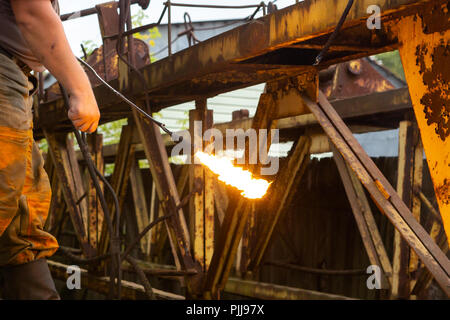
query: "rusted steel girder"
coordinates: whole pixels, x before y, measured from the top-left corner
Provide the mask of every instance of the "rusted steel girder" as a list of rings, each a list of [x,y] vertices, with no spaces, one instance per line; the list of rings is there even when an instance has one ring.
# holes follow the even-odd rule
[[[305,96],[304,99],[311,111],[344,158],[353,170],[379,207],[416,253],[424,264],[434,276],[436,281],[447,295],[450,296],[450,261],[443,253],[423,228],[416,220],[408,208],[354,137],[351,132],[326,99],[322,93],[319,93],[319,99],[317,104]]]
[[[202,267],[203,272],[206,272],[210,264],[213,253],[214,247],[214,178],[212,173],[200,164],[195,164],[194,159],[196,151],[204,151],[209,143],[203,141],[204,132],[213,126],[213,111],[207,109],[207,99],[196,101],[196,109],[189,112],[190,133],[193,145],[191,163],[189,170],[189,180],[190,192],[195,192],[190,201],[189,213],[190,227],[190,234],[192,238],[193,250],[193,254],[194,258]],[[197,127],[198,123],[202,124],[201,128]]]
[[[422,138],[423,144],[435,190],[436,196],[447,237],[450,240],[450,70],[449,66],[450,56],[450,12],[448,4],[436,3],[427,7],[425,11],[409,17],[402,17],[398,24],[398,36],[402,43],[399,49],[402,60],[414,110]]]
[[[148,85],[151,102],[155,110],[177,104],[211,96],[279,78],[292,76],[302,73],[306,66],[310,66],[339,19],[337,12],[342,12],[347,2],[343,0],[335,1],[317,0],[302,2],[271,14],[229,31],[161,60],[141,68]],[[415,1],[411,0],[361,0],[352,9],[334,45],[338,46],[347,45],[339,50],[332,50],[319,67],[324,68],[330,64],[391,50],[398,44],[395,35],[391,30],[393,20],[403,15],[410,15],[429,2],[442,3],[442,0]],[[61,123],[67,119],[62,103],[58,100],[44,102],[38,111],[46,116],[41,119],[42,125]],[[104,114],[127,110],[123,103],[117,101],[104,86],[98,86],[94,91],[102,111],[109,110]],[[369,17],[366,11],[369,5],[377,5],[381,8],[382,28],[375,33],[367,28],[365,18]],[[145,93],[138,77],[134,75],[129,75],[132,88],[128,95],[133,98],[142,98]],[[303,45],[308,47],[289,47],[293,45]],[[118,83],[115,79],[111,84],[117,87]],[[361,52],[361,47],[367,48]]]

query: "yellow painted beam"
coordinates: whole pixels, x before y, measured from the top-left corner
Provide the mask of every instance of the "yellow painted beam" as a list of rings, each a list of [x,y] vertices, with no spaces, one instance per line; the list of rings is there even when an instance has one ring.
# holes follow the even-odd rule
[[[449,26],[450,14],[447,5],[443,4],[430,5],[428,9],[419,14],[402,18],[398,24],[398,37],[401,43],[399,49],[404,69],[415,114],[421,134],[424,148],[445,230],[449,240],[450,238],[450,89],[450,69],[449,65],[450,39],[450,30]]]

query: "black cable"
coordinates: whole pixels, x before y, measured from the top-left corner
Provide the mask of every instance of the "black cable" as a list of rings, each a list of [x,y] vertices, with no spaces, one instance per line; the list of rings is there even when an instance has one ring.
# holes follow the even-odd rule
[[[94,164],[85,140],[77,129],[73,125],[73,131],[87,166],[91,178],[94,184],[94,186],[99,197],[100,201],[107,223],[108,229],[110,233],[110,254],[112,258],[112,268],[110,276],[110,282],[111,290],[114,286],[116,277],[118,280],[118,290],[120,293],[120,245],[119,230],[120,209],[117,197],[114,191],[108,182],[98,170]],[[113,223],[109,209],[98,180],[97,176],[101,177],[102,181],[106,181],[105,185],[109,188],[114,199],[116,207],[116,229],[114,233]],[[67,92],[61,84],[59,84],[62,95],[67,109],[70,108],[69,98]]]
[[[154,118],[131,101],[121,93],[115,89],[104,80],[88,63],[77,57],[77,60],[82,64],[103,84],[116,95],[129,105],[136,110],[147,119],[151,121],[160,127],[164,131],[172,137],[175,142],[181,142],[183,137],[177,135],[168,129],[167,129],[165,124],[159,121]]]
[[[333,32],[318,55],[317,56],[313,65],[317,65],[320,63],[330,47],[340,31],[341,28],[346,19],[349,12],[354,2],[354,0],[349,0],[345,9],[343,13],[340,18],[340,19]]]

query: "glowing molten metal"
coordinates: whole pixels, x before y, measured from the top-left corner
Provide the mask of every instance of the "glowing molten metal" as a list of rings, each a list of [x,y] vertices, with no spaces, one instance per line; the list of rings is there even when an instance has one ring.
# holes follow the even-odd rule
[[[220,157],[199,151],[195,155],[203,165],[207,166],[212,172],[218,175],[218,179],[223,182],[236,188],[241,191],[241,195],[249,199],[255,199],[262,198],[266,193],[271,183],[263,179],[254,179],[252,173],[239,167],[235,167],[233,164],[233,159],[226,157]]]

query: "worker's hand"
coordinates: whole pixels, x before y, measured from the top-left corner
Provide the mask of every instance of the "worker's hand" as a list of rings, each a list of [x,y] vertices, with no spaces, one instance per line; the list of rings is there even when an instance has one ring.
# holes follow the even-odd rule
[[[94,132],[97,128],[100,117],[100,113],[97,104],[96,100],[91,88],[83,90],[79,92],[71,92],[69,101],[70,107],[68,113],[69,118],[77,129],[86,132],[90,133]]]

